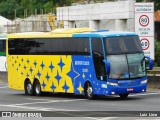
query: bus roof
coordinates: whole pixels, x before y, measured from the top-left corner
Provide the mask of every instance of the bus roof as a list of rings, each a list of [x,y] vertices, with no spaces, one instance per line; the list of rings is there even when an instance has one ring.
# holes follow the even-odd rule
[[[127,32],[113,31],[109,31],[105,30],[107,31],[94,31],[86,33],[81,33],[73,34],[73,37],[107,37],[122,36],[131,36],[138,35],[136,33],[132,32]]]
[[[107,30],[102,30],[96,31],[92,29],[88,28],[67,28],[63,29],[57,29],[53,31],[49,32],[33,32],[17,33],[13,33],[8,35],[8,38],[42,38],[59,37],[106,37],[119,36],[123,36],[136,35],[138,35],[133,32],[111,32]]]

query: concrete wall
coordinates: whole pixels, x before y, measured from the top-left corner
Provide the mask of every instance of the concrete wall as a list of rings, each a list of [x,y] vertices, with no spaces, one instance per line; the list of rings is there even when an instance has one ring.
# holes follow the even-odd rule
[[[114,2],[98,3],[92,4],[80,5],[65,7],[61,7],[57,8],[57,19],[60,20],[64,20],[64,27],[66,28],[81,27],[89,27],[95,29],[107,29],[115,31],[134,31],[134,0],[129,0],[127,1],[120,1]],[[86,24],[83,23],[84,20]],[[82,21],[80,22],[77,21]]]

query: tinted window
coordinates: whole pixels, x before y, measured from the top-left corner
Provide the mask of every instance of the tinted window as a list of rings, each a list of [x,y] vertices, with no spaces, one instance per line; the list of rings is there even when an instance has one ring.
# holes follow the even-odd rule
[[[90,54],[89,45],[89,38],[42,38],[36,38],[32,39],[10,39],[9,42],[8,46],[9,48],[9,54],[17,55],[16,54],[20,55],[24,55],[28,54],[33,55],[37,54],[38,55],[73,55],[88,55]]]
[[[103,54],[102,43],[101,39],[99,38],[92,38],[92,51],[95,52],[101,52],[99,53]]]
[[[106,53],[109,54],[118,54],[133,53],[141,53],[143,52],[141,44],[138,36],[127,36],[123,37],[117,37],[105,38],[104,43],[105,41],[105,45]]]
[[[6,40],[0,40],[0,51],[2,52],[6,51]]]

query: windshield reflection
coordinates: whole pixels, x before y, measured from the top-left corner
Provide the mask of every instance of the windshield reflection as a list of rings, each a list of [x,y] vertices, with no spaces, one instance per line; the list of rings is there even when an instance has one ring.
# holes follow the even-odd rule
[[[146,75],[145,71],[145,67],[144,54],[142,53],[138,53],[134,54],[130,54],[114,55],[109,55],[107,56],[107,60],[109,60],[111,65],[111,69],[110,73],[109,78],[116,79],[126,79],[135,78],[144,77]]]

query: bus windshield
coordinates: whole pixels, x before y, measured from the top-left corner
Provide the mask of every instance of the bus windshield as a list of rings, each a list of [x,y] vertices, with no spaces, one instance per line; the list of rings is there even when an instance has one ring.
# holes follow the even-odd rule
[[[104,40],[106,53],[107,55],[107,60],[109,60],[111,64],[111,71],[109,77],[109,78],[116,79],[131,79],[143,77],[146,75],[145,68],[145,63],[144,54],[138,36],[127,36],[123,37],[119,37],[105,38]]]
[[[105,44],[105,50],[108,56],[109,53],[110,54],[118,54],[133,53],[141,53],[143,52],[141,44],[138,36],[124,36],[122,37],[115,37],[105,38],[104,42]]]
[[[111,63],[111,67],[110,76],[109,77],[113,79],[128,79],[144,77],[146,74],[145,69],[145,65],[144,54],[142,53],[136,53],[134,54],[129,54],[115,55],[111,55],[107,56],[107,58],[110,62]]]

